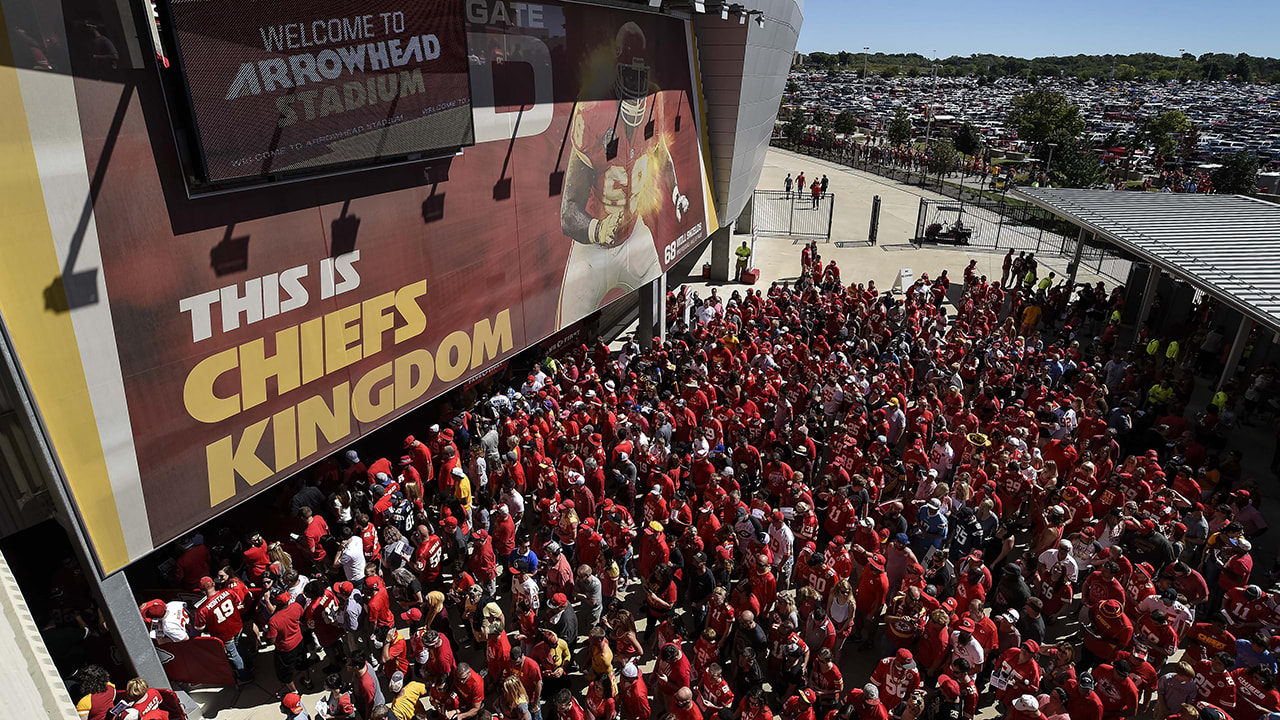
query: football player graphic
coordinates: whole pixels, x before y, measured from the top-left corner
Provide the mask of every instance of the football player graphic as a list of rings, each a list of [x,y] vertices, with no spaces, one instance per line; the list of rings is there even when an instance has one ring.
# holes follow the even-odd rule
[[[628,22],[619,29],[614,42],[616,61],[612,89],[614,99],[578,103],[571,119],[572,154],[566,172],[561,212],[563,233],[574,241],[566,268],[559,309],[559,326],[595,311],[611,290],[633,291],[657,277],[662,270],[651,224],[663,213],[672,214],[679,224],[690,207],[688,198],[680,192],[665,134],[665,99],[659,89],[650,84],[644,32],[635,22]]]

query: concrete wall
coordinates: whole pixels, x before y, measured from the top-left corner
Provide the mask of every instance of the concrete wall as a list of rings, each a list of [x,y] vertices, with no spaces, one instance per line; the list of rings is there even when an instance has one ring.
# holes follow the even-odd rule
[[[803,0],[747,0],[747,8],[761,10],[766,23],[762,29],[752,21],[740,26],[736,15],[724,22],[716,12],[693,16],[706,110],[716,205],[721,225],[734,222],[755,188],[762,169],[803,19]]]
[[[0,717],[13,718],[47,718],[51,720],[75,720],[78,715],[17,585],[4,558],[0,555],[0,695],[3,699],[4,707],[0,712]]]

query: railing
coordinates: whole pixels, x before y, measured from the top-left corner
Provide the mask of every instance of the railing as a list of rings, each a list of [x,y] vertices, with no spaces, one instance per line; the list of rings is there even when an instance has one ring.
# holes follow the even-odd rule
[[[822,193],[815,201],[808,189],[791,192],[764,190],[755,190],[752,205],[752,227],[755,232],[766,235],[777,235],[830,238],[835,195],[831,193]]]

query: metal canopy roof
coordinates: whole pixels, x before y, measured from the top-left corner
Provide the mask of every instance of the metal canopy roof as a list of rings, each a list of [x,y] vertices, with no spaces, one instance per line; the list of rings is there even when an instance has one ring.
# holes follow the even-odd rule
[[[1104,238],[1133,255],[1184,280],[1269,327],[1280,332],[1280,205],[1237,195],[1213,195],[1043,188],[1018,188],[1014,194]]]

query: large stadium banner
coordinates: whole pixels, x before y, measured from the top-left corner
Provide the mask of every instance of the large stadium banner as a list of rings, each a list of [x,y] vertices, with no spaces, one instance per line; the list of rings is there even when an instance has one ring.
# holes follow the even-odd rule
[[[376,0],[372,2],[337,0],[219,2],[214,0],[173,0],[170,4],[179,58],[177,68],[183,74],[195,120],[207,178],[212,181],[240,179],[461,147],[473,142],[462,0]]]
[[[7,243],[26,268],[0,272],[0,305],[104,572],[111,572],[274,483],[328,456],[655,278],[717,228],[706,171],[691,29],[685,21],[653,14],[589,5],[468,0],[462,3],[476,144],[451,157],[199,197],[187,196],[169,130],[155,120],[166,108],[158,83],[117,83],[76,74],[73,97],[56,83],[20,94],[31,148],[0,147],[12,170],[39,169],[48,215],[42,245],[33,231]],[[68,311],[34,304],[52,274],[67,286]],[[70,107],[79,114],[79,131],[62,137],[68,125],[38,122]],[[262,27],[261,10],[236,7],[229,24]],[[64,149],[83,144],[83,165],[71,178]],[[281,10],[304,24],[335,10]],[[259,125],[241,128],[245,147],[259,147]],[[404,34],[421,38],[427,27],[406,16]],[[399,450],[392,437],[369,448],[381,455]],[[90,223],[78,222],[85,197],[93,198]],[[376,29],[391,5],[369,8]],[[345,152],[342,139],[310,158]],[[46,179],[46,167],[61,171],[58,183]],[[361,115],[359,107],[334,117]]]

